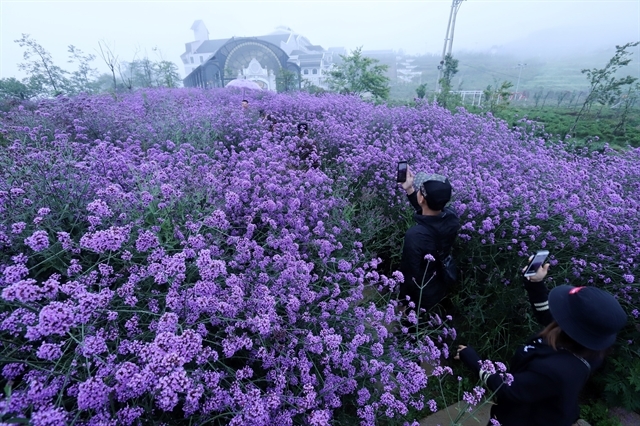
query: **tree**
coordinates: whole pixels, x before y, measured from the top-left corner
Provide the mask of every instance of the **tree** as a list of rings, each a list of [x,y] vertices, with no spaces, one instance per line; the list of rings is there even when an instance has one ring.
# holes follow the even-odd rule
[[[102,73],[92,82],[95,84],[97,92],[113,92],[113,82],[112,75],[108,73]],[[123,91],[126,89],[122,84],[118,82],[116,88],[118,92]]]
[[[628,89],[626,94],[618,105],[620,113],[619,116],[619,120],[616,126],[613,131],[614,135],[622,136],[626,134],[626,127],[628,122],[628,118],[630,111],[635,105],[638,100],[640,92],[640,84],[636,83],[634,87],[630,85]]]
[[[109,69],[111,73],[113,86],[113,93],[116,93],[117,89],[117,83],[115,71],[118,64],[118,56],[114,54],[110,47],[103,41],[99,43],[100,55],[103,60]]]
[[[589,112],[593,104],[597,101],[604,105],[610,105],[620,98],[624,86],[633,84],[638,78],[628,76],[617,79],[615,75],[619,69],[627,65],[631,62],[630,53],[627,49],[637,46],[640,42],[633,42],[620,46],[616,46],[616,51],[613,57],[609,61],[603,69],[583,69],[582,73],[587,75],[590,86],[588,94],[569,132],[571,134],[574,132],[578,123],[585,113]]]
[[[361,95],[370,94],[377,100],[384,100],[388,99],[390,90],[389,83],[390,79],[384,74],[388,69],[387,65],[381,64],[375,59],[363,56],[360,47],[347,56],[341,55],[342,63],[333,66],[329,72],[329,76],[327,80],[330,89],[345,94],[351,93]]]
[[[302,83],[302,90],[314,95],[322,94],[326,92],[327,91],[323,88],[312,83],[311,81],[307,80],[303,80]]]
[[[175,88],[180,86],[181,81],[177,65],[170,61],[166,60],[162,60],[157,63],[157,67],[156,67],[158,75],[158,86],[163,87],[171,88]]]
[[[458,73],[458,65],[459,61],[453,58],[452,54],[446,54],[444,62],[442,65],[442,77],[439,81],[440,86],[441,90],[437,97],[438,104],[446,108],[449,103],[450,105],[451,97],[452,79],[454,75]]]
[[[68,89],[73,94],[77,94],[82,92],[91,93],[96,92],[98,88],[95,82],[97,75],[97,70],[91,66],[91,62],[95,60],[96,56],[92,54],[86,54],[73,45],[68,45],[69,58],[68,63],[77,63],[78,69],[72,72],[68,82]]]
[[[123,86],[129,91],[133,91],[133,73],[131,69],[131,64],[119,62],[117,67],[120,78]],[[135,62],[135,55],[134,60]]]
[[[426,92],[427,84],[425,83],[421,84],[416,88],[416,94],[418,98],[423,99],[424,99],[426,95]]]
[[[483,91],[483,95],[485,98],[485,102],[488,106],[491,113],[495,113],[499,108],[505,108],[509,103],[509,98],[511,94],[510,90],[513,86],[512,82],[507,81],[503,81],[498,87],[497,80],[494,87],[490,85]]]
[[[54,64],[51,54],[27,34],[23,33],[21,39],[13,40],[25,49],[23,56],[25,62],[18,65],[19,69],[26,72],[30,78],[33,78],[40,83],[47,94],[54,95],[60,94],[68,84],[66,77],[67,72]]]
[[[297,73],[288,70],[283,68],[276,77],[276,87],[278,92],[289,92],[297,90],[299,87],[299,78]]]
[[[564,90],[566,91],[561,91],[557,93],[557,107],[560,107],[562,102],[569,96],[571,95],[571,92]]]
[[[9,99],[16,99],[27,100],[36,96],[39,94],[39,87],[30,83],[36,83],[25,78],[26,83],[20,81],[13,77],[8,78],[0,79],[0,99],[4,100]]]
[[[155,63],[146,56],[140,60],[134,61],[134,65],[135,69],[134,76],[135,85],[138,87],[149,88],[154,86],[156,71],[155,67]]]
[[[139,88],[165,87],[172,88],[179,87],[181,83],[177,65],[170,61],[165,60],[160,56],[160,61],[154,61],[146,56],[140,59],[136,59],[137,51],[132,62],[118,62],[117,67],[123,87],[130,91]]]
[[[542,97],[544,90],[544,88],[541,88],[535,92],[533,96],[534,102],[534,107],[537,108]]]
[[[181,81],[177,65],[171,61],[165,60],[160,49],[155,46],[152,50],[158,55],[159,61],[155,63],[154,70],[155,68],[155,78],[157,87],[175,88],[180,86]]]

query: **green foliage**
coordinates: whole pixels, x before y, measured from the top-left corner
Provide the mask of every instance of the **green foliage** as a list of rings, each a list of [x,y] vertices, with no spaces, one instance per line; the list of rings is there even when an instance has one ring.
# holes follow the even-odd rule
[[[314,84],[311,81],[307,80],[303,80],[301,90],[311,94],[321,94],[326,92],[326,90],[325,89]]]
[[[35,97],[39,93],[40,89],[37,84],[37,80],[26,79],[26,83],[20,81],[13,77],[0,79],[0,100],[17,99],[26,100]]]
[[[452,77],[458,73],[458,65],[459,61],[449,54],[447,54],[442,65],[442,77],[439,81],[440,87],[440,91],[437,96],[437,103],[446,108],[451,106],[452,101],[455,99],[451,94],[452,88]]]
[[[499,110],[504,108],[509,105],[509,98],[511,94],[510,90],[514,85],[508,81],[504,81],[498,86],[497,81],[494,86],[489,85],[484,91],[483,95],[484,97],[484,104],[493,115]]]
[[[628,346],[619,346],[613,355],[605,364],[602,372],[596,376],[596,385],[599,391],[604,394],[608,406],[612,407],[616,406],[620,406],[630,411],[640,412],[640,353],[634,351]],[[621,340],[630,340],[640,338],[640,331],[632,327],[628,327],[632,330],[628,330],[621,336]]]
[[[161,60],[156,63],[156,70],[157,74],[156,81],[157,87],[175,88],[180,86],[181,80],[178,72],[178,68],[176,64],[170,61],[166,60]]]
[[[427,90],[427,84],[425,83],[421,84],[416,88],[416,94],[418,98],[423,99],[425,98]]]
[[[355,94],[362,95],[369,94],[377,100],[384,100],[388,99],[390,89],[389,86],[389,79],[385,74],[388,68],[388,65],[380,65],[378,60],[363,56],[361,52],[363,48],[359,47],[352,52],[350,56],[341,56],[343,62],[332,69],[329,73],[327,81],[331,90],[337,91],[343,94]]]
[[[620,422],[617,418],[611,417],[608,407],[601,401],[596,401],[591,404],[585,405],[581,405],[580,410],[580,417],[588,422],[591,426],[621,426]]]
[[[638,114],[637,97],[637,91],[630,95],[629,103],[625,112],[625,105],[618,109],[604,111],[598,119],[580,121],[575,129],[573,137],[566,140],[567,149],[586,147],[592,149],[602,149],[606,142],[616,149],[623,149],[628,146],[635,147],[640,147],[640,114]],[[537,135],[551,141],[565,138],[567,128],[571,127],[575,119],[576,112],[574,109],[552,106],[537,108],[516,107],[512,105],[506,105],[502,107],[498,106],[493,113],[513,126],[530,129],[534,127]],[[617,130],[623,120],[621,114],[628,114],[624,121],[624,132]],[[470,111],[481,113],[486,110],[473,107],[469,107]]]

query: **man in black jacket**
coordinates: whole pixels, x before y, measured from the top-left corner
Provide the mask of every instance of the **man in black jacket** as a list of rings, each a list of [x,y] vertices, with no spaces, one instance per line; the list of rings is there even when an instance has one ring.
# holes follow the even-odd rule
[[[400,299],[405,306],[410,302],[414,303],[417,312],[428,311],[440,301],[446,294],[447,286],[441,270],[438,275],[439,263],[450,253],[460,227],[458,216],[454,210],[445,205],[450,201],[452,190],[451,185],[446,177],[435,174],[430,175],[421,172],[414,176],[411,170],[407,167],[407,179],[402,185],[415,212],[414,217],[416,224],[407,230],[405,236],[400,269],[404,276],[404,281],[400,287]]]

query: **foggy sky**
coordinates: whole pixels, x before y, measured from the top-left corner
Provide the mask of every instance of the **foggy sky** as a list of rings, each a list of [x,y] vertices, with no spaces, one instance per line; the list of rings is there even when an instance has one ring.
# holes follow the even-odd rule
[[[86,52],[97,54],[98,41],[106,41],[120,60],[131,61],[136,53],[158,59],[158,54],[151,49],[157,47],[164,58],[175,62],[184,78],[184,67],[179,57],[185,50],[184,44],[193,40],[192,23],[201,18],[208,28],[210,39],[263,35],[272,32],[278,25],[286,25],[322,47],[344,47],[350,50],[360,46],[365,50],[400,49],[409,54],[441,53],[452,0],[394,1],[303,1],[217,1],[195,2],[161,1],[134,2],[116,1],[12,1],[0,0],[0,77],[25,77],[16,65],[22,61],[22,50],[14,41],[26,32],[52,54],[56,64],[69,70],[67,46],[72,44]],[[640,40],[640,0],[467,0],[461,4],[457,19],[453,51],[469,50],[484,51],[500,46],[518,52],[522,55],[557,52],[585,53],[597,49],[614,50],[614,45]],[[108,71],[99,58],[93,64],[102,72]],[[634,65],[640,71],[640,57],[635,56]]]

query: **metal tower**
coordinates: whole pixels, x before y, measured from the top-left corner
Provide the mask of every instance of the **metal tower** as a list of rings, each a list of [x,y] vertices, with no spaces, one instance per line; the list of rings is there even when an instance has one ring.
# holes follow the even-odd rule
[[[458,10],[461,4],[464,0],[452,0],[452,4],[443,48],[442,57],[440,63],[438,67],[438,78],[436,84],[436,93],[440,93],[440,80],[442,77],[442,71],[444,64],[446,54],[451,54],[455,27],[455,22]]]

